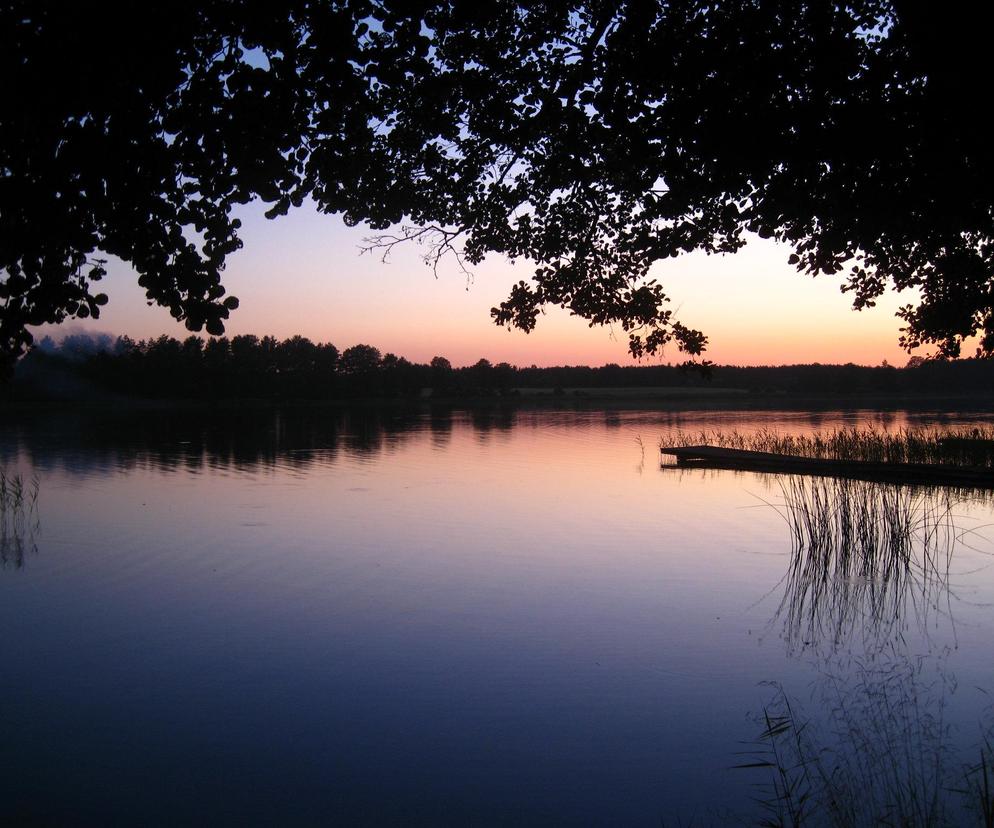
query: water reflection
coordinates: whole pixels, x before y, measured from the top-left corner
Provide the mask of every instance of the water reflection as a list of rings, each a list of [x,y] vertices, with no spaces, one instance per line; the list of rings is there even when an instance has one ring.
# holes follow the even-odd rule
[[[396,409],[350,410],[310,407],[297,409],[268,410],[250,409],[180,409],[116,412],[106,411],[43,412],[7,423],[0,447],[0,457],[9,462],[21,461],[45,472],[57,468],[84,474],[145,467],[166,472],[185,470],[193,472],[209,469],[262,469],[279,465],[303,470],[317,461],[333,461],[340,452],[352,457],[373,457],[391,450],[423,427],[423,412]],[[452,428],[452,411],[432,411],[429,420],[432,436],[443,446]],[[499,420],[489,419],[473,424],[484,431]]]
[[[838,412],[646,411],[626,408],[522,407],[509,402],[461,409],[427,404],[345,408],[318,405],[278,408],[252,406],[115,408],[9,410],[0,414],[0,463],[23,461],[40,470],[56,468],[83,473],[146,467],[161,471],[264,468],[284,464],[301,469],[342,455],[355,458],[372,457],[398,449],[412,438],[427,434],[436,448],[449,446],[455,425],[469,427],[481,441],[519,429],[545,430],[551,425],[583,431],[595,426],[610,432],[634,427],[649,444],[659,431],[692,432],[729,423],[747,432],[773,428],[786,433],[806,433],[832,423],[842,426],[877,423],[903,428],[920,420],[932,421],[936,415],[866,411]]]
[[[507,435],[516,427],[540,428],[549,421],[538,412],[497,406],[460,410],[444,407],[374,407],[350,409],[309,406],[283,409],[221,409],[177,408],[114,412],[110,410],[38,411],[19,417],[8,414],[0,438],[0,462],[21,463],[44,472],[56,469],[82,474],[147,468],[159,471],[246,470],[286,466],[300,470],[334,461],[339,456],[370,460],[393,453],[410,441],[428,434],[434,447],[442,450],[450,444],[455,423],[470,427],[480,442]],[[555,416],[559,424],[569,428],[570,422],[587,423],[591,414],[562,412]]]
[[[23,576],[0,578],[0,623],[25,632],[0,639],[0,691],[13,714],[5,719],[5,746],[9,785],[0,787],[5,802],[54,803],[73,816],[104,813],[106,778],[127,794],[118,822],[134,822],[138,807],[167,824],[214,821],[329,823],[421,821],[427,823],[649,824],[677,822],[706,802],[728,810],[748,800],[747,780],[714,779],[728,763],[729,733],[745,735],[743,713],[762,703],[757,681],[779,677],[792,690],[810,680],[812,661],[833,646],[808,647],[803,658],[787,658],[780,638],[756,635],[776,612],[781,595],[761,606],[755,602],[796,565],[795,591],[809,608],[810,588],[777,515],[751,495],[777,499],[774,479],[715,471],[660,474],[644,466],[636,435],[653,448],[660,430],[711,427],[810,429],[807,413],[535,411],[496,405],[477,412],[425,405],[420,407],[33,412],[0,427],[0,454],[42,474],[45,544]],[[976,608],[994,593],[990,577],[971,578],[973,606],[956,606],[963,639],[955,663],[964,684],[984,684],[989,670],[990,619]],[[829,643],[835,640],[830,614],[844,605],[827,582],[815,590]],[[223,775],[224,785],[199,797],[174,794]],[[957,570],[971,559],[958,544]]]
[[[805,702],[791,697],[782,687],[774,684],[774,694],[756,721],[761,732],[738,767],[760,772],[760,804],[769,825],[898,825],[933,826],[991,823],[983,818],[991,809],[992,764],[991,739],[993,721],[989,705],[980,722],[964,725],[973,735],[959,733],[964,727],[950,715],[953,695],[962,692],[948,664],[949,649],[913,656],[898,647],[869,660],[841,658],[828,662]]]
[[[990,825],[994,807],[994,718],[987,689],[977,686],[961,689],[949,662],[957,644],[949,569],[966,532],[957,527],[956,511],[965,496],[989,504],[989,494],[833,478],[786,476],[773,479],[781,494],[791,549],[781,600],[770,623],[781,628],[788,656],[809,661],[815,671],[805,700],[773,681],[774,694],[754,720],[761,731],[737,768],[761,773],[759,803],[764,825]],[[940,618],[949,625],[942,635],[931,637]],[[979,719],[962,714],[980,707]],[[952,703],[957,691],[970,696]]]
[[[959,534],[954,521],[955,496],[949,489],[875,483],[859,480],[789,476],[778,481],[783,501],[782,513],[789,529],[792,556],[783,583],[783,596],[775,618],[783,623],[783,635],[790,652],[821,648],[830,653],[857,643],[865,650],[876,650],[904,636],[910,625],[924,635],[937,614],[951,620],[949,570]]]
[[[20,473],[8,473],[6,469],[0,467],[0,569],[12,568],[19,569],[23,567],[26,556],[37,552],[36,537],[40,531],[40,520],[38,506],[39,484],[37,478],[26,480]]]

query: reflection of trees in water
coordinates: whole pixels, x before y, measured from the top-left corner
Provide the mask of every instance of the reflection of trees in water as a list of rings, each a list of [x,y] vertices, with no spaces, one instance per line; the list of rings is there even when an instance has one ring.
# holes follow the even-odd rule
[[[826,647],[830,652],[861,639],[863,644],[880,646],[902,635],[912,623],[924,631],[936,614],[949,614],[948,574],[958,535],[953,519],[954,495],[947,489],[904,486],[844,479],[791,476],[780,481],[784,505],[781,513],[790,527],[791,559],[783,584],[784,594],[776,615],[784,623],[784,634],[790,648]]]
[[[48,412],[6,424],[3,449],[7,457],[20,456],[39,470],[59,467],[78,473],[148,467],[159,471],[221,469],[251,469],[281,465],[303,470],[317,462],[332,462],[341,454],[357,457],[378,455],[391,444],[406,440],[417,432],[423,420],[422,412],[372,408],[356,410],[317,406],[278,409],[256,408],[168,408],[140,411],[112,412],[104,409],[97,411]],[[452,418],[451,412],[432,412],[432,429],[441,432]]]
[[[390,453],[411,440],[427,438],[437,447],[449,445],[455,428],[467,429],[482,439],[494,434],[506,434],[516,427],[539,427],[540,419],[511,407],[454,408],[447,406],[364,406],[348,407],[305,405],[279,408],[255,407],[172,407],[119,411],[105,408],[69,411],[32,411],[22,417],[6,414],[0,439],[0,460],[14,461],[19,458],[40,470],[62,468],[74,473],[141,468],[165,471],[219,469],[250,469],[280,465],[302,470],[316,463],[332,463],[340,456],[362,459]]]
[[[615,430],[621,428],[623,424],[623,420],[619,412],[615,411],[605,411],[603,418],[604,427],[610,430]]]
[[[469,409],[470,421],[478,437],[483,438],[490,436],[495,432],[507,434],[517,423],[517,413],[514,409],[488,407],[484,408]]]
[[[452,435],[453,424],[451,411],[442,409],[432,409],[429,415],[429,425],[432,437],[432,444],[437,448],[444,448],[450,444]]]

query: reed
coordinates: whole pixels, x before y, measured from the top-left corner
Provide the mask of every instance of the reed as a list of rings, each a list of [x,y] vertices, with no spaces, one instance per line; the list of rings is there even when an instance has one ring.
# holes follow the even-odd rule
[[[26,554],[36,551],[35,535],[40,531],[39,502],[40,483],[36,476],[27,481],[20,473],[10,473],[0,466],[0,567],[12,566],[18,568],[22,568]]]
[[[966,785],[962,788],[956,789],[958,793],[964,794],[972,805],[979,824],[985,828],[994,828],[994,747],[989,733],[980,749],[980,760],[976,765],[969,767],[965,775]]]
[[[957,683],[945,667],[949,648],[908,646],[907,633],[914,623],[927,640],[934,615],[951,618],[948,580],[953,552],[964,536],[955,523],[956,494],[948,488],[885,484],[857,480],[792,476],[778,478],[783,503],[775,505],[788,527],[792,547],[783,596],[774,620],[782,620],[787,646],[813,654],[823,666],[812,691],[812,715],[774,683],[775,697],[756,719],[761,731],[738,769],[759,769],[766,774],[760,784],[761,824],[769,826],[825,825],[842,827],[872,825],[929,826],[994,825],[994,755],[988,726],[977,763],[964,762],[969,753],[954,751],[953,732],[945,716],[947,700]]]
[[[962,467],[994,468],[994,426],[950,428],[906,428],[891,432],[870,428],[850,428],[796,435],[766,429],[753,433],[745,434],[737,431],[703,430],[697,433],[678,431],[662,436],[659,448],[698,445],[767,452],[784,455],[846,461],[870,461],[874,462],[940,464]]]
[[[955,748],[955,731],[946,718],[946,704],[957,683],[946,671],[944,652],[936,657],[909,657],[896,652],[878,661],[833,665],[812,694],[811,713],[774,683],[775,695],[757,718],[761,733],[744,751],[744,761],[733,767],[767,773],[758,784],[763,826],[821,825],[842,828],[876,825],[913,826],[991,826],[994,822],[994,789],[990,722],[985,723],[978,762],[966,761],[978,748]]]
[[[912,622],[925,631],[933,614],[948,615],[948,579],[951,560],[960,535],[954,520],[955,497],[948,489],[886,484],[858,480],[791,476],[778,479],[783,501],[777,508],[788,527],[791,543],[790,564],[784,580],[784,593],[775,617],[784,622],[784,636],[791,650],[825,647],[832,652],[861,638],[864,648],[880,648],[905,633]]]

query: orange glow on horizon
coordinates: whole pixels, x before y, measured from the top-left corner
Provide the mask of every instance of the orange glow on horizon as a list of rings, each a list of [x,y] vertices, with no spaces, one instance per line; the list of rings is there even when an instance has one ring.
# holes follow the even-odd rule
[[[529,264],[489,259],[476,269],[470,283],[452,262],[441,267],[435,279],[414,245],[396,251],[388,264],[358,251],[364,232],[306,207],[270,223],[256,210],[245,210],[243,249],[230,258],[224,285],[242,302],[227,324],[227,336],[249,333],[283,338],[298,334],[344,348],[361,342],[419,363],[441,354],[457,366],[474,364],[480,358],[522,366],[639,364],[629,356],[626,332],[593,326],[556,307],[544,314],[531,334],[497,328],[490,319],[490,308],[504,299],[512,283],[529,277]],[[651,274],[667,289],[677,319],[708,334],[710,345],[703,357],[719,364],[754,365],[812,363],[904,364],[910,356],[898,346],[900,321],[893,316],[898,307],[914,300],[913,295],[885,295],[875,308],[858,313],[851,310],[851,300],[829,276],[811,280],[786,264],[787,248],[756,239],[734,256],[719,257],[691,254],[656,265]],[[112,262],[104,289],[112,299],[100,318],[39,330],[57,337],[67,330],[101,331],[140,339],[166,334],[182,339],[190,334],[161,307],[149,307],[132,271],[121,262]],[[644,359],[641,364],[681,362],[688,358],[671,344],[661,356]]]

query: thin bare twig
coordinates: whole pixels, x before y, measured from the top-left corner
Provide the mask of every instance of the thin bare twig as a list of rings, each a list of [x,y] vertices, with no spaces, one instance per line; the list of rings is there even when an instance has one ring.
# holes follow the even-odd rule
[[[378,254],[382,263],[387,263],[396,246],[412,242],[426,249],[422,256],[424,263],[432,267],[435,278],[439,278],[439,264],[445,256],[450,255],[454,258],[459,269],[467,279],[467,286],[473,279],[473,273],[467,268],[462,252],[455,242],[465,232],[465,228],[449,229],[433,224],[422,227],[402,225],[397,232],[365,237],[360,248],[361,254]]]

